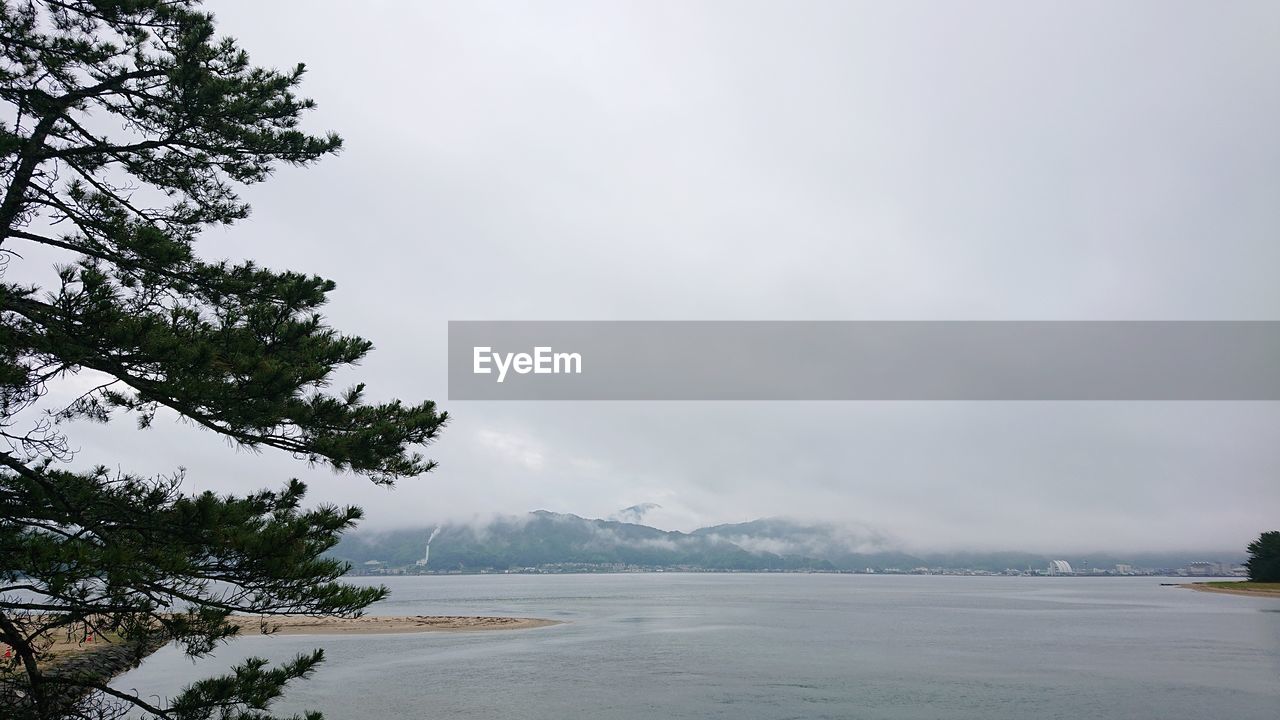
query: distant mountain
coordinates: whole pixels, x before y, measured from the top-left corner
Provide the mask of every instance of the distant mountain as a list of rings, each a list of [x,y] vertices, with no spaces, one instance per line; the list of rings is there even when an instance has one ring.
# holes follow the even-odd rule
[[[911,555],[891,547],[883,537],[869,530],[835,524],[803,523],[777,517],[703,528],[688,533],[663,530],[631,522],[583,518],[572,514],[538,511],[522,516],[501,517],[482,524],[446,524],[435,528],[347,534],[330,554],[360,567],[372,561],[389,568],[410,567],[423,557],[427,538],[432,536],[429,569],[437,571],[498,571],[527,568],[583,566],[755,571],[776,570],[860,571],[865,569],[962,568],[993,571],[1045,567],[1052,557],[1031,553],[963,553]],[[1109,567],[1120,562],[1151,568],[1176,568],[1194,560],[1241,562],[1239,555],[1207,557],[1171,553],[1158,555],[1067,557],[1074,566]]]
[[[783,557],[798,557],[815,558],[838,570],[855,570],[893,568],[913,568],[923,564],[921,558],[889,548],[886,540],[877,533],[829,523],[804,523],[782,518],[765,518],[744,523],[720,525],[694,530],[692,536],[730,543],[754,553],[771,553]]]
[[[805,566],[806,559],[754,552],[716,538],[662,530],[643,525],[610,520],[586,519],[575,515],[537,511],[524,516],[499,518],[483,525],[457,524],[443,525],[431,544],[430,569],[499,570],[560,564],[623,565],[649,567],[685,566],[709,569],[797,569]],[[412,565],[423,556],[425,541],[431,529],[347,535],[331,554],[358,565],[374,559],[392,567]],[[831,569],[827,564],[819,562],[818,569]]]

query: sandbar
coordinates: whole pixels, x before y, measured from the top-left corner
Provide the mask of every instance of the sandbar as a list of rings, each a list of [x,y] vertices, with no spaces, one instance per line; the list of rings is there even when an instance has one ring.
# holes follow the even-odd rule
[[[317,617],[309,616],[233,616],[230,620],[241,627],[244,634],[266,630],[270,634],[293,635],[352,635],[432,632],[459,632],[528,629],[560,624],[560,622],[546,619],[490,616],[419,616],[364,616],[356,618]]]
[[[1211,592],[1256,597],[1273,597],[1280,598],[1280,589],[1272,588],[1253,588],[1249,587],[1233,588],[1220,585],[1210,585],[1203,583],[1181,584],[1181,586],[1200,591]],[[1244,582],[1239,584],[1246,585]]]

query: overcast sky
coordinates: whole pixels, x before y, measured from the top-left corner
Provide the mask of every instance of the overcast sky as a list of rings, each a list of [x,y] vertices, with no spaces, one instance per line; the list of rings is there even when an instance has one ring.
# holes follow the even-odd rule
[[[342,381],[367,380],[372,398],[437,399],[455,418],[432,451],[440,470],[387,491],[270,453],[236,452],[212,434],[164,421],[143,433],[128,422],[71,430],[83,461],[156,474],[184,464],[193,487],[244,491],[302,476],[321,500],[362,504],[370,526],[389,527],[539,508],[602,517],[639,502],[660,504],[645,521],[672,530],[779,514],[870,525],[912,549],[989,548],[1045,550],[1240,548],[1260,531],[1280,527],[1280,407],[1275,403],[506,403],[446,402],[446,321],[490,319],[1280,319],[1280,5],[1272,2],[987,3],[701,2],[273,2],[214,0],[208,5],[261,65],[308,64],[305,92],[320,103],[309,125],[344,135],[346,151],[309,170],[286,170],[248,192],[255,214],[237,227],[208,233],[201,252],[323,274],[339,283],[327,315],[336,327],[372,338],[376,352]]]

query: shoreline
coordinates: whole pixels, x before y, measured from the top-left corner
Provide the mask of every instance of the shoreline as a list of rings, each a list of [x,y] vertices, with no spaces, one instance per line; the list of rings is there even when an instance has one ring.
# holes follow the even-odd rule
[[[277,635],[349,635],[396,634],[430,632],[474,632],[530,629],[563,624],[559,621],[546,619],[492,616],[365,616],[354,618],[317,617],[309,616],[271,616],[263,617],[236,615],[229,620],[242,629],[241,637],[259,633]]]
[[[1236,595],[1235,596],[1280,598],[1280,590],[1262,589],[1239,589],[1209,585],[1205,583],[1183,583],[1178,586],[1197,591]]]

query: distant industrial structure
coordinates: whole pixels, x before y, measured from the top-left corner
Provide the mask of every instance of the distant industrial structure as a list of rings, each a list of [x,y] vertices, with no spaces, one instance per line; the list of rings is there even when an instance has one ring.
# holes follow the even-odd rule
[[[1062,575],[1071,575],[1075,574],[1070,564],[1064,560],[1053,560],[1049,562],[1046,573],[1051,576]]]
[[[415,565],[422,568],[427,568],[429,561],[431,543],[440,531],[440,527],[438,525],[432,532],[428,538],[426,544],[423,558],[415,562]]]

